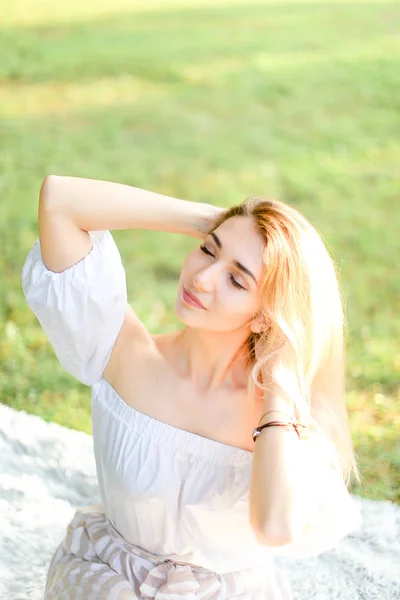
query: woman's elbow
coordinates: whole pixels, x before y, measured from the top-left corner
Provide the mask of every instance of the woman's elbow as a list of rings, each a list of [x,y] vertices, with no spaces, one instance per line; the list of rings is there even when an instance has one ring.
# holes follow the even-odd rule
[[[47,175],[44,179],[41,185],[39,196],[39,202],[47,204],[53,200],[55,196],[55,189],[60,177],[56,175]]]
[[[282,546],[288,544],[293,541],[293,536],[291,531],[289,528],[279,527],[274,523],[264,525],[264,526],[255,530],[256,537],[261,544],[266,546],[273,547],[277,547]]]

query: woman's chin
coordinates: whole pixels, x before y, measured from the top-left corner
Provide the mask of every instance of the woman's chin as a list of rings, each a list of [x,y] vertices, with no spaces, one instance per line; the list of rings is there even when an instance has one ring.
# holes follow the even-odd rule
[[[199,326],[199,320],[196,316],[193,311],[190,310],[190,307],[187,307],[183,301],[178,297],[175,303],[174,311],[176,316],[183,324],[188,326],[193,327]]]

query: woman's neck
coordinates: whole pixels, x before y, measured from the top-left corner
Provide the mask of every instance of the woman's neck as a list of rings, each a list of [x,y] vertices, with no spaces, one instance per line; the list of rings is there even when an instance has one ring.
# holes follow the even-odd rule
[[[242,329],[237,331],[227,333],[223,332],[213,332],[187,327],[175,336],[173,344],[173,350],[177,363],[177,367],[182,376],[189,378],[197,388],[203,392],[208,392],[223,387],[241,388],[247,386],[248,376],[248,371],[246,367],[246,358],[248,353],[247,342],[249,332]]]

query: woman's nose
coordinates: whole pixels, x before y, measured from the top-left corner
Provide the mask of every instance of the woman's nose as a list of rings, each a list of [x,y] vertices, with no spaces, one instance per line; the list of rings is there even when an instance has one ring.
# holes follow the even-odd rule
[[[193,276],[193,283],[196,288],[205,292],[211,292],[215,284],[216,270],[210,266],[197,272]]]

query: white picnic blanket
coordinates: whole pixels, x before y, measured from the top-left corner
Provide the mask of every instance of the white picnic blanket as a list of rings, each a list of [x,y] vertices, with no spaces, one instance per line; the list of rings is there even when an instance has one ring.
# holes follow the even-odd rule
[[[72,430],[0,404],[0,598],[10,600],[42,600],[46,573],[52,553],[63,537],[66,526],[73,516],[77,506],[99,503],[92,440],[91,436]],[[294,600],[400,600],[400,507],[390,502],[376,502],[354,496],[363,513],[363,526],[355,533],[350,535],[334,549],[315,558],[299,561],[286,559],[285,565],[293,590]]]

